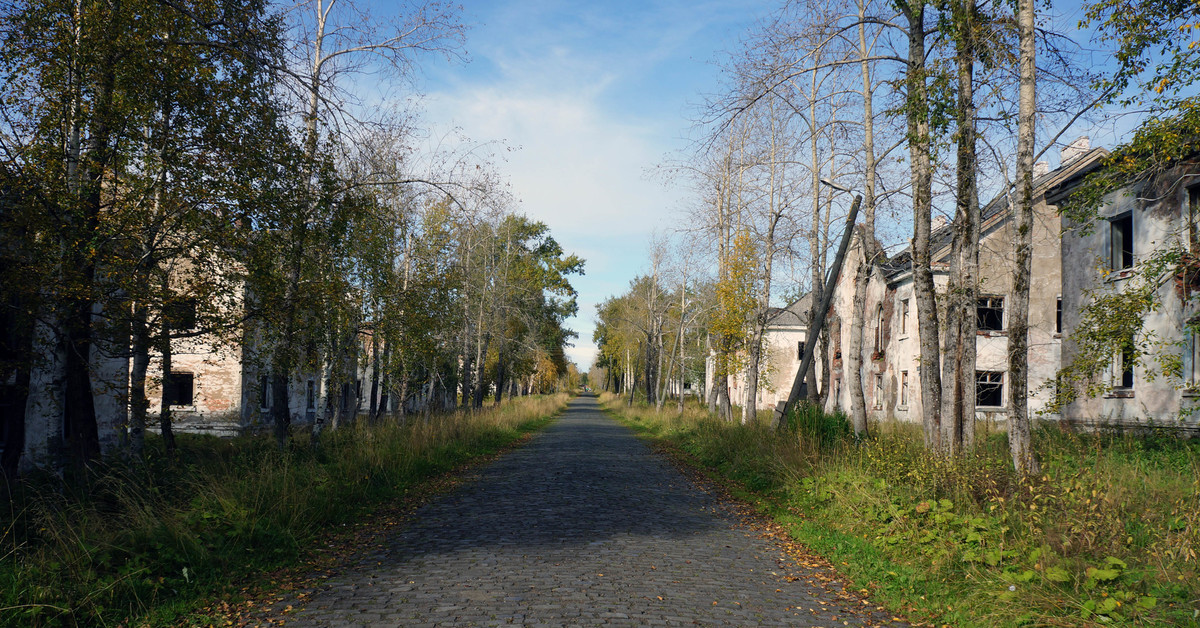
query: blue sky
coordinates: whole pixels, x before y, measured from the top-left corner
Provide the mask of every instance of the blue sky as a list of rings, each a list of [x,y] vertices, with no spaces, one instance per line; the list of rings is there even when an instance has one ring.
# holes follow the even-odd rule
[[[469,64],[428,66],[423,84],[425,120],[441,130],[458,127],[475,142],[502,141],[513,149],[498,166],[520,200],[518,211],[546,223],[564,248],[587,259],[586,275],[573,281],[579,292],[579,315],[568,323],[580,336],[567,354],[584,370],[591,364],[595,304],[626,289],[629,281],[644,269],[648,237],[655,231],[669,231],[680,219],[688,191],[668,188],[648,172],[685,145],[696,101],[717,89],[719,74],[712,62],[723,51],[736,47],[740,35],[778,3],[752,0],[652,0],[634,1],[493,0],[464,2]]]
[[[580,335],[567,354],[583,369],[588,369],[595,351],[592,339],[596,303],[626,290],[630,280],[646,268],[648,240],[655,233],[668,233],[682,223],[691,191],[683,187],[669,187],[650,173],[686,146],[697,103],[720,88],[720,71],[713,62],[738,47],[740,38],[757,22],[778,8],[783,0],[469,0],[463,3],[463,20],[470,26],[465,43],[470,62],[449,64],[427,58],[421,81],[423,117],[434,139],[457,128],[474,142],[503,142],[497,167],[519,200],[517,211],[545,223],[565,249],[586,259],[586,275],[573,281],[579,292],[579,314],[567,324]],[[1094,145],[1112,146],[1134,124],[1131,118],[1116,118],[1095,127],[1081,122],[1062,137],[1063,144],[1088,133]],[[1076,0],[1058,2],[1040,19],[1057,30],[1070,31],[1082,16]],[[1104,52],[1088,50],[1093,68],[1107,61]],[[1044,158],[1055,168],[1059,151],[1053,147]],[[395,10],[391,5],[375,0],[376,9]],[[1079,37],[1088,49],[1097,45],[1086,37]]]

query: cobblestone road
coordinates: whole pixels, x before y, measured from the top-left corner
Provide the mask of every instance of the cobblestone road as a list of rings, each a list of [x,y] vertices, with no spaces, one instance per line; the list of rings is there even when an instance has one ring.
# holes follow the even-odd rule
[[[413,523],[310,594],[286,619],[289,626],[479,626],[513,624],[538,625],[778,625],[829,626],[886,624],[890,616],[833,595],[782,574],[788,568],[777,545],[746,528],[712,496],[702,490],[623,428],[600,412],[594,397],[575,399],[561,418],[524,446],[481,470],[479,479],[419,509]]]

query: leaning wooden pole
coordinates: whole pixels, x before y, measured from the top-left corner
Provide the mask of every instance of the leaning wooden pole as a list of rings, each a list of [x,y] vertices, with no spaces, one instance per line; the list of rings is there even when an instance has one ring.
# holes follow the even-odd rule
[[[832,266],[828,275],[821,302],[815,313],[815,320],[811,321],[807,331],[801,363],[794,380],[787,401],[777,403],[772,424],[777,428],[785,424],[784,419],[799,398],[806,395],[805,375],[812,363],[817,343],[812,340],[818,338],[824,324],[836,282],[837,282],[862,199],[861,195],[856,194],[847,217],[844,232]]]

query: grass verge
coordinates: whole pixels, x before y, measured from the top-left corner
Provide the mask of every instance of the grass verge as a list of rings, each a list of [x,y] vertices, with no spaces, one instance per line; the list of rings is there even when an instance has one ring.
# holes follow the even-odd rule
[[[1197,626],[1200,611],[1200,443],[1167,437],[1071,434],[1046,425],[1035,433],[1035,450],[1042,462],[1043,474],[1023,481],[1010,471],[1004,434],[980,434],[976,452],[953,461],[930,455],[923,447],[919,425],[881,425],[872,440],[856,442],[842,417],[804,410],[791,418],[792,429],[779,434],[762,424],[743,425],[716,420],[696,405],[680,416],[605,396],[603,406],[646,437],[665,443],[684,453],[692,463],[733,482],[803,544],[829,560],[870,597],[922,623],[964,626],[1088,626],[1092,625]]]
[[[293,439],[286,451],[280,451],[268,435],[227,440],[182,435],[178,457],[173,463],[152,455],[146,464],[108,463],[98,467],[84,486],[67,486],[48,478],[32,479],[10,489],[7,510],[0,512],[0,626],[174,625],[206,599],[236,591],[238,585],[274,569],[299,563],[314,543],[334,529],[354,523],[473,460],[493,453],[549,423],[569,398],[564,394],[520,399],[475,413],[460,413],[372,425],[361,422],[324,434],[317,445],[304,434]]]

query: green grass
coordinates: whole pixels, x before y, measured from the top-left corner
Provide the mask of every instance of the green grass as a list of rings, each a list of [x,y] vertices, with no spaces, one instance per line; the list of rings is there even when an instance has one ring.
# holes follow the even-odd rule
[[[692,462],[735,482],[750,500],[759,502],[800,541],[832,561],[858,588],[869,590],[872,598],[917,621],[962,626],[1200,625],[1200,443],[1164,436],[1080,435],[1044,425],[1035,432],[1035,448],[1044,468],[1039,477],[1022,480],[1011,471],[1004,434],[980,434],[976,451],[960,459],[945,459],[925,451],[919,426],[904,424],[875,425],[876,439],[856,442],[843,417],[805,410],[790,418],[790,430],[778,434],[760,423],[745,426],[716,420],[696,405],[681,415],[607,401],[606,408],[648,437],[668,442],[687,454]]]
[[[566,404],[567,394],[523,399],[475,413],[459,413],[372,426],[362,422],[323,434],[317,447],[301,434],[282,452],[267,435],[226,440],[181,434],[179,458],[172,464],[154,455],[144,465],[113,462],[99,466],[83,486],[68,486],[51,478],[32,478],[11,490],[6,510],[0,512],[0,626],[116,625],[120,623],[173,625],[207,596],[218,595],[266,571],[298,563],[311,543],[332,528],[352,523],[476,457],[492,453],[543,426]]]

